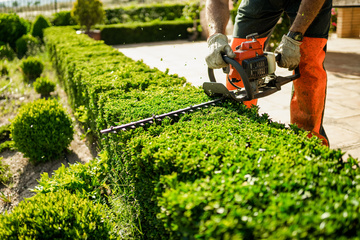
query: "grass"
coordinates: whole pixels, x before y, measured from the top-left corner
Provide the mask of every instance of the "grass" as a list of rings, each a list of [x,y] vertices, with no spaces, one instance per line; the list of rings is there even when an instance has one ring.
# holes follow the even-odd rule
[[[8,195],[4,193],[1,191],[0,192],[0,198],[3,202],[7,203],[11,203],[11,196],[9,193]]]
[[[7,117],[11,119],[20,107],[30,101],[39,96],[35,91],[32,83],[28,83],[24,82],[24,78],[21,71],[20,66],[22,61],[16,58],[12,61],[4,60],[0,60],[0,117]],[[40,52],[37,56],[41,59],[45,66],[42,76],[46,76],[52,79],[56,79],[55,73],[54,73],[46,52]],[[2,73],[2,69],[6,69],[7,74]]]
[[[12,176],[11,172],[10,171],[9,166],[3,163],[2,160],[3,159],[1,156],[0,161],[0,183],[4,184],[4,185],[8,183],[10,180]]]

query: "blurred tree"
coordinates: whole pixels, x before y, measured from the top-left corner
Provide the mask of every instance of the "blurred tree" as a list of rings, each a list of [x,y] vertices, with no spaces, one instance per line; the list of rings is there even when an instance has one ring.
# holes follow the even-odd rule
[[[101,1],[97,0],[77,0],[74,4],[72,9],[71,14],[77,22],[81,27],[85,26],[85,33],[89,33],[92,26],[103,21],[105,15],[105,11],[103,9],[103,5]]]

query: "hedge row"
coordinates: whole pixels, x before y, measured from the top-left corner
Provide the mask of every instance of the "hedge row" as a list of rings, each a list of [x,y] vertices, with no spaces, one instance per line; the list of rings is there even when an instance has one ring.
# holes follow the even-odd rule
[[[183,14],[183,10],[186,5],[184,4],[146,4],[148,5],[122,7],[110,9],[105,9],[105,17],[104,24],[113,24],[135,22],[147,22],[155,20],[168,21],[182,18]],[[52,22],[54,26],[61,26],[76,25],[76,21],[71,17],[70,11],[60,11],[62,12],[55,13]]]
[[[108,24],[122,23],[133,22],[147,22],[158,19],[163,21],[170,20],[174,20],[182,17],[183,13],[183,9],[187,5],[178,3],[179,4],[154,4],[139,6],[133,6],[125,7],[110,9],[105,9],[106,17],[105,23]]]
[[[100,27],[101,31],[101,38],[106,44],[110,45],[123,44],[145,42],[165,41],[174,40],[187,39],[189,38],[189,34],[187,29],[193,27],[193,20],[187,20],[164,21],[157,20],[150,22],[142,23],[144,22],[136,23],[118,24],[108,25],[104,25]]]
[[[167,119],[157,124],[114,134],[100,135],[99,131],[112,125],[118,125],[210,100],[200,89],[184,84],[184,79],[150,68],[141,62],[136,62],[100,42],[96,42],[82,35],[77,35],[70,28],[49,28],[45,32],[47,46],[73,106],[81,120],[90,127],[102,150],[108,173],[108,184],[112,189],[112,199],[120,198],[131,206],[138,219],[134,219],[134,226],[139,229],[137,239],[243,239],[275,238],[288,239],[292,238],[321,239],[355,239],[360,236],[359,223],[360,176],[356,161],[352,158],[342,161],[342,152],[331,150],[321,145],[317,138],[308,139],[304,132],[294,127],[290,129],[271,121],[267,115],[259,116],[256,108],[246,109],[242,104],[225,101],[215,106],[182,116],[174,120]]]

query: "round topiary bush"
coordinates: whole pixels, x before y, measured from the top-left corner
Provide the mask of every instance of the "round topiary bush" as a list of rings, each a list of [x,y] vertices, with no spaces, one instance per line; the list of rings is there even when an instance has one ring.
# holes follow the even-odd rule
[[[44,16],[40,15],[35,19],[35,20],[31,30],[31,35],[35,37],[39,37],[40,40],[43,41],[43,29],[47,28],[51,26],[51,24]]]
[[[112,235],[113,226],[105,212],[106,207],[100,204],[95,204],[89,200],[81,198],[66,191],[58,191],[58,192],[43,194],[38,194],[33,197],[23,201],[9,213],[0,216],[0,239],[91,239],[115,239]]]
[[[25,35],[24,35],[16,41],[16,51],[19,59],[20,59],[27,55],[34,55],[38,52],[40,45],[40,43],[38,39],[29,34]]]
[[[41,98],[47,98],[51,95],[49,94],[55,90],[55,87],[57,85],[46,77],[40,77],[38,78],[37,78],[33,85],[36,92],[40,94],[41,94]]]
[[[70,144],[73,139],[74,132],[71,119],[62,106],[55,100],[50,100],[40,99],[25,105],[20,109],[18,114],[12,122],[11,129],[11,136],[15,143],[15,147],[33,162],[44,162],[59,157]]]
[[[24,77],[24,79],[26,82],[31,81],[33,81],[39,77],[43,71],[44,67],[44,65],[40,59],[33,57],[28,57],[27,59],[23,60],[20,66],[21,69]]]

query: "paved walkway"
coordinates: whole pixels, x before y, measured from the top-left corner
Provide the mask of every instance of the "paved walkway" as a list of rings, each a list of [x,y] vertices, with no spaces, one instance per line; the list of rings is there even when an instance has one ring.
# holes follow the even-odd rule
[[[324,120],[324,126],[330,141],[331,148],[336,149],[340,149],[356,158],[360,158],[360,39],[341,39],[334,35],[329,39],[328,46],[328,51],[325,63],[328,75],[328,90]],[[135,60],[143,59],[144,63],[151,67],[155,67],[164,72],[168,67],[170,75],[175,73],[180,76],[184,76],[189,82],[196,86],[201,86],[204,81],[208,81],[207,68],[204,58],[207,54],[207,45],[205,41],[194,42],[182,41],[174,41],[170,42],[134,44],[114,46],[127,56]],[[259,99],[258,104],[260,108],[260,112],[266,112],[275,121],[289,124],[290,120],[289,111],[289,107],[291,91],[291,83],[283,86],[281,91],[263,99]],[[285,69],[278,68],[275,74],[283,76],[291,75],[291,73]],[[224,82],[224,76],[220,69],[215,72],[218,82]]]

